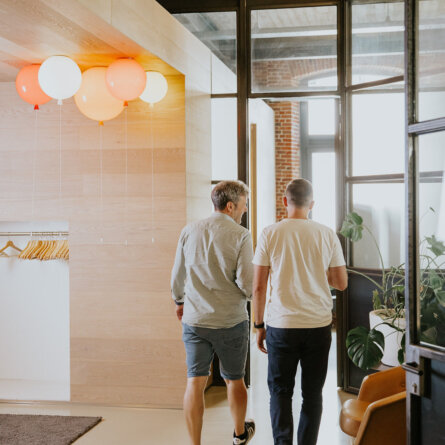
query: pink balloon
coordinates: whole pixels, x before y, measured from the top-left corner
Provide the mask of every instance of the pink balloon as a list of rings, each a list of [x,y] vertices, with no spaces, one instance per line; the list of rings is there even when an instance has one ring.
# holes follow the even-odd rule
[[[143,67],[133,59],[118,59],[109,66],[106,73],[106,84],[111,94],[116,98],[125,101],[132,100],[138,98],[145,88],[146,84],[146,76]]]
[[[51,100],[51,97],[45,94],[41,88],[38,81],[38,72],[40,68],[40,64],[34,64],[25,67],[20,70],[16,78],[16,88],[19,95],[23,100],[35,106],[34,109],[39,109],[39,105],[45,104]]]

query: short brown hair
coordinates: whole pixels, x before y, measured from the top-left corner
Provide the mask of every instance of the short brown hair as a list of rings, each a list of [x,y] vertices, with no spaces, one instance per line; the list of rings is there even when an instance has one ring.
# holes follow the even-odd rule
[[[241,181],[221,181],[214,187],[211,194],[211,198],[214,206],[216,210],[224,210],[226,207],[228,202],[232,202],[237,205],[241,196],[248,196],[249,188]]]
[[[308,181],[304,179],[295,179],[287,185],[285,194],[289,202],[291,202],[294,206],[299,207],[308,207],[313,199],[313,191],[312,184]]]

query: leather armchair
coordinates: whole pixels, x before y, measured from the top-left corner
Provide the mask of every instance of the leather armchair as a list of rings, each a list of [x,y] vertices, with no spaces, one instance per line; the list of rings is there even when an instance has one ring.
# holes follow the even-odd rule
[[[370,375],[363,380],[357,399],[347,400],[343,405],[340,416],[340,426],[343,432],[355,438],[354,445],[406,445],[406,403],[405,372],[400,366]]]

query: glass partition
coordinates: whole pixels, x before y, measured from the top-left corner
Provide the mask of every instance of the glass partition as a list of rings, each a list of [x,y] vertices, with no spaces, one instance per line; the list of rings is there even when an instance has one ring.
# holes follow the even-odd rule
[[[404,75],[404,3],[387,1],[362,3],[358,1],[353,3],[351,12],[352,18],[352,84],[358,84]]]
[[[377,175],[399,173],[404,173],[404,144],[405,140],[404,93],[367,93],[365,94],[354,94],[352,98],[352,176]]]
[[[265,92],[337,90],[337,7],[302,7],[298,8],[252,10],[251,15],[251,92]],[[318,82],[310,84],[316,78]]]
[[[381,252],[383,261],[385,267],[397,266],[405,262],[405,240],[404,235],[405,231],[404,183],[389,183],[375,184],[354,184],[352,188],[353,200],[353,208],[363,219],[364,225],[371,231],[372,235],[365,228],[362,240],[353,244],[353,266],[366,268],[381,269],[381,264],[376,246],[376,242]]]
[[[419,243],[420,287],[419,291],[420,305],[420,323],[421,329],[420,336],[421,342],[445,347],[445,175],[445,132],[440,132],[427,135],[419,136],[419,144],[420,182],[418,187],[419,205]]]
[[[445,117],[445,48],[444,44],[445,40],[445,2],[442,0],[428,0],[419,2],[419,7],[418,20],[419,24],[418,35],[418,70],[417,74],[418,82],[418,120],[420,121],[437,118]]]

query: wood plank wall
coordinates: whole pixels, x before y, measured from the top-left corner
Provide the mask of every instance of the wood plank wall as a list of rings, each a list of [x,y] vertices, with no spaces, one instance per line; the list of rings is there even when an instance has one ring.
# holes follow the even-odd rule
[[[35,152],[35,220],[67,220],[70,228],[71,396],[72,401],[112,404],[169,407],[181,407],[186,375],[180,323],[174,318],[170,292],[169,278],[178,236],[187,219],[186,185],[185,112],[185,80],[183,75],[167,76],[169,87],[167,97],[153,108],[139,100],[130,103],[127,113],[127,138],[124,113],[101,128],[79,112],[72,100],[66,100],[60,109],[54,101],[42,107],[37,120],[38,136],[35,144],[33,109],[18,97],[13,83],[0,83],[0,221],[31,221],[33,188],[33,148]],[[59,113],[61,109],[62,167],[62,199],[59,199]],[[102,135],[102,200],[100,196],[100,131]],[[154,157],[154,202],[152,202],[152,153]],[[125,190],[126,152],[128,156],[127,194]],[[152,205],[154,205],[154,226],[152,226]]]

